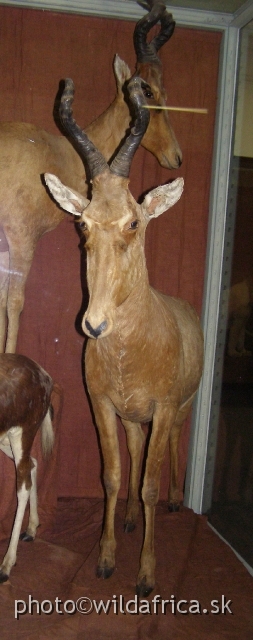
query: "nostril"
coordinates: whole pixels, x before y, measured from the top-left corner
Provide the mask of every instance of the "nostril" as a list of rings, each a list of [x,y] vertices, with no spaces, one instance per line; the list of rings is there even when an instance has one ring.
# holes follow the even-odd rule
[[[182,163],[182,158],[178,155],[177,154],[177,159],[178,167],[180,167]]]
[[[107,327],[107,321],[103,321],[98,327],[94,329],[87,319],[86,321],[85,319],[85,325],[90,334],[95,338],[97,338]]]

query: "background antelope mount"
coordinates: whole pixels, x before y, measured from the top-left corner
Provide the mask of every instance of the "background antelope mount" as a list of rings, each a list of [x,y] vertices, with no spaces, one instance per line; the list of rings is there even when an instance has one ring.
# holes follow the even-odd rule
[[[1,246],[5,245],[5,251],[0,251],[0,352],[15,352],[19,325],[19,317],[24,305],[25,287],[38,240],[43,234],[54,229],[64,218],[64,214],[49,197],[41,180],[41,176],[46,172],[56,172],[59,177],[83,195],[87,193],[86,176],[82,160],[66,137],[53,136],[29,123],[0,123],[0,150],[2,160],[0,170],[0,224],[2,228]],[[134,43],[136,54],[136,70],[150,86],[148,98],[150,104],[164,105],[166,96],[162,83],[162,72],[161,65],[157,52],[173,34],[175,23],[163,3],[150,0],[151,11],[137,23],[134,33]],[[90,138],[96,144],[108,160],[120,144],[129,126],[130,118],[129,108],[125,99],[125,85],[131,75],[130,68],[116,55],[114,66],[117,89],[117,95],[113,102],[99,118],[86,129]],[[167,168],[176,168],[181,165],[182,154],[169,120],[167,112],[152,113],[149,127],[143,139],[144,146],[156,156],[161,165]],[[160,21],[160,33],[147,44],[147,36],[151,28]]]

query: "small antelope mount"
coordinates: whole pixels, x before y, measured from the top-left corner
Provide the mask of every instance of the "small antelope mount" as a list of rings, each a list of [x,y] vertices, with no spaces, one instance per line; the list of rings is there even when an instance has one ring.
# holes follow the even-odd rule
[[[34,540],[39,522],[37,507],[37,492],[36,485],[37,463],[36,459],[30,455],[36,433],[41,427],[42,450],[45,456],[52,451],[54,437],[51,419],[51,396],[54,386],[51,378],[39,365],[25,356],[13,354],[0,354],[0,449],[8,456],[13,459],[16,467],[18,505],[8,549],[0,567],[0,584],[9,579],[11,568],[16,563],[17,547],[19,538],[25,541]],[[28,500],[30,500],[30,516],[27,530],[20,537],[20,532],[25,510]]]
[[[24,305],[26,283],[37,242],[43,234],[52,230],[62,221],[65,215],[50,198],[41,179],[45,172],[53,172],[84,196],[87,192],[86,177],[82,160],[66,137],[52,135],[30,124],[22,123],[0,123],[0,148],[1,156],[0,179],[0,229],[6,248],[0,252],[0,352],[15,352],[19,325],[19,318]],[[166,96],[162,83],[162,72],[161,65],[157,52],[173,34],[175,24],[164,3],[159,0],[150,0],[146,3],[151,11],[137,23],[134,34],[134,43],[137,59],[136,71],[149,83],[148,102],[152,105],[164,105]],[[108,160],[121,143],[129,126],[130,118],[129,108],[125,100],[125,85],[131,75],[129,67],[116,55],[114,66],[117,88],[116,98],[106,111],[86,129],[90,138]],[[143,145],[156,156],[161,165],[169,169],[180,167],[182,155],[174,133],[170,125],[167,112],[152,112],[149,128],[143,139]],[[161,25],[160,32],[147,44],[147,36],[151,28],[160,21]]]
[[[93,186],[93,194],[91,202],[62,184],[56,176],[46,174],[46,183],[57,202],[67,211],[78,216],[86,240],[87,262],[87,280],[90,297],[89,304],[82,323],[83,329],[89,338],[85,358],[86,379],[100,438],[104,463],[104,481],[107,495],[105,519],[97,571],[98,576],[109,577],[115,568],[114,515],[121,474],[116,414],[120,417],[125,428],[131,463],[129,491],[124,529],[128,532],[135,528],[139,508],[138,489],[140,459],[144,438],[141,423],[153,422],[146,463],[142,492],[145,514],[145,535],[137,584],[137,593],[142,596],[150,593],[155,583],[154,526],[155,506],[158,500],[161,468],[168,439],[170,445],[171,471],[169,499],[171,509],[179,509],[178,466],[178,443],[182,424],[188,414],[201,377],[203,353],[202,333],[196,313],[186,301],[162,295],[149,286],[144,250],[145,229],[150,219],[159,216],[180,198],[183,188],[183,179],[179,178],[150,192],[140,207],[133,198],[128,188],[128,178],[131,160],[148,125],[149,115],[143,94],[143,81],[135,76],[129,84],[130,99],[136,110],[135,126],[109,167],[105,159],[75,122],[72,116],[73,84],[71,80],[66,81],[65,91],[62,97],[61,117],[67,132],[72,136],[89,165]]]

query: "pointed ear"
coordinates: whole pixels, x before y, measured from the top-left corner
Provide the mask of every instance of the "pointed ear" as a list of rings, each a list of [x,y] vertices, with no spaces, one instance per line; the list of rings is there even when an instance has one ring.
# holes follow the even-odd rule
[[[116,77],[117,89],[118,93],[122,91],[122,88],[126,80],[130,79],[131,75],[131,72],[127,64],[116,54],[115,56],[113,65],[114,69],[115,79]]]
[[[64,210],[72,214],[80,217],[83,211],[88,205],[91,202],[74,190],[71,189],[62,184],[60,180],[53,174],[45,173],[44,176],[46,184],[49,190],[53,197]]]
[[[183,191],[184,182],[183,178],[178,178],[171,183],[164,185],[158,187],[153,190],[147,194],[142,204],[142,210],[146,219],[156,218],[160,215],[165,211],[174,205],[180,198]]]

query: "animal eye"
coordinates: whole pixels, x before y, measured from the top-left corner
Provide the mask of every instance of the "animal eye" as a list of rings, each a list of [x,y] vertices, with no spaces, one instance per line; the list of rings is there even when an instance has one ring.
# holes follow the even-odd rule
[[[151,99],[155,98],[154,97],[154,96],[151,90],[147,89],[146,88],[143,92],[146,98]]]
[[[134,230],[135,229],[139,228],[138,227],[138,220],[133,220],[135,221],[132,221],[129,228]]]
[[[153,93],[152,92],[151,88],[148,84],[143,82],[141,85],[142,90],[145,97],[149,99],[153,99],[154,97]]]
[[[85,222],[83,221],[82,221],[78,223],[79,228],[84,232],[88,230],[88,228]]]

